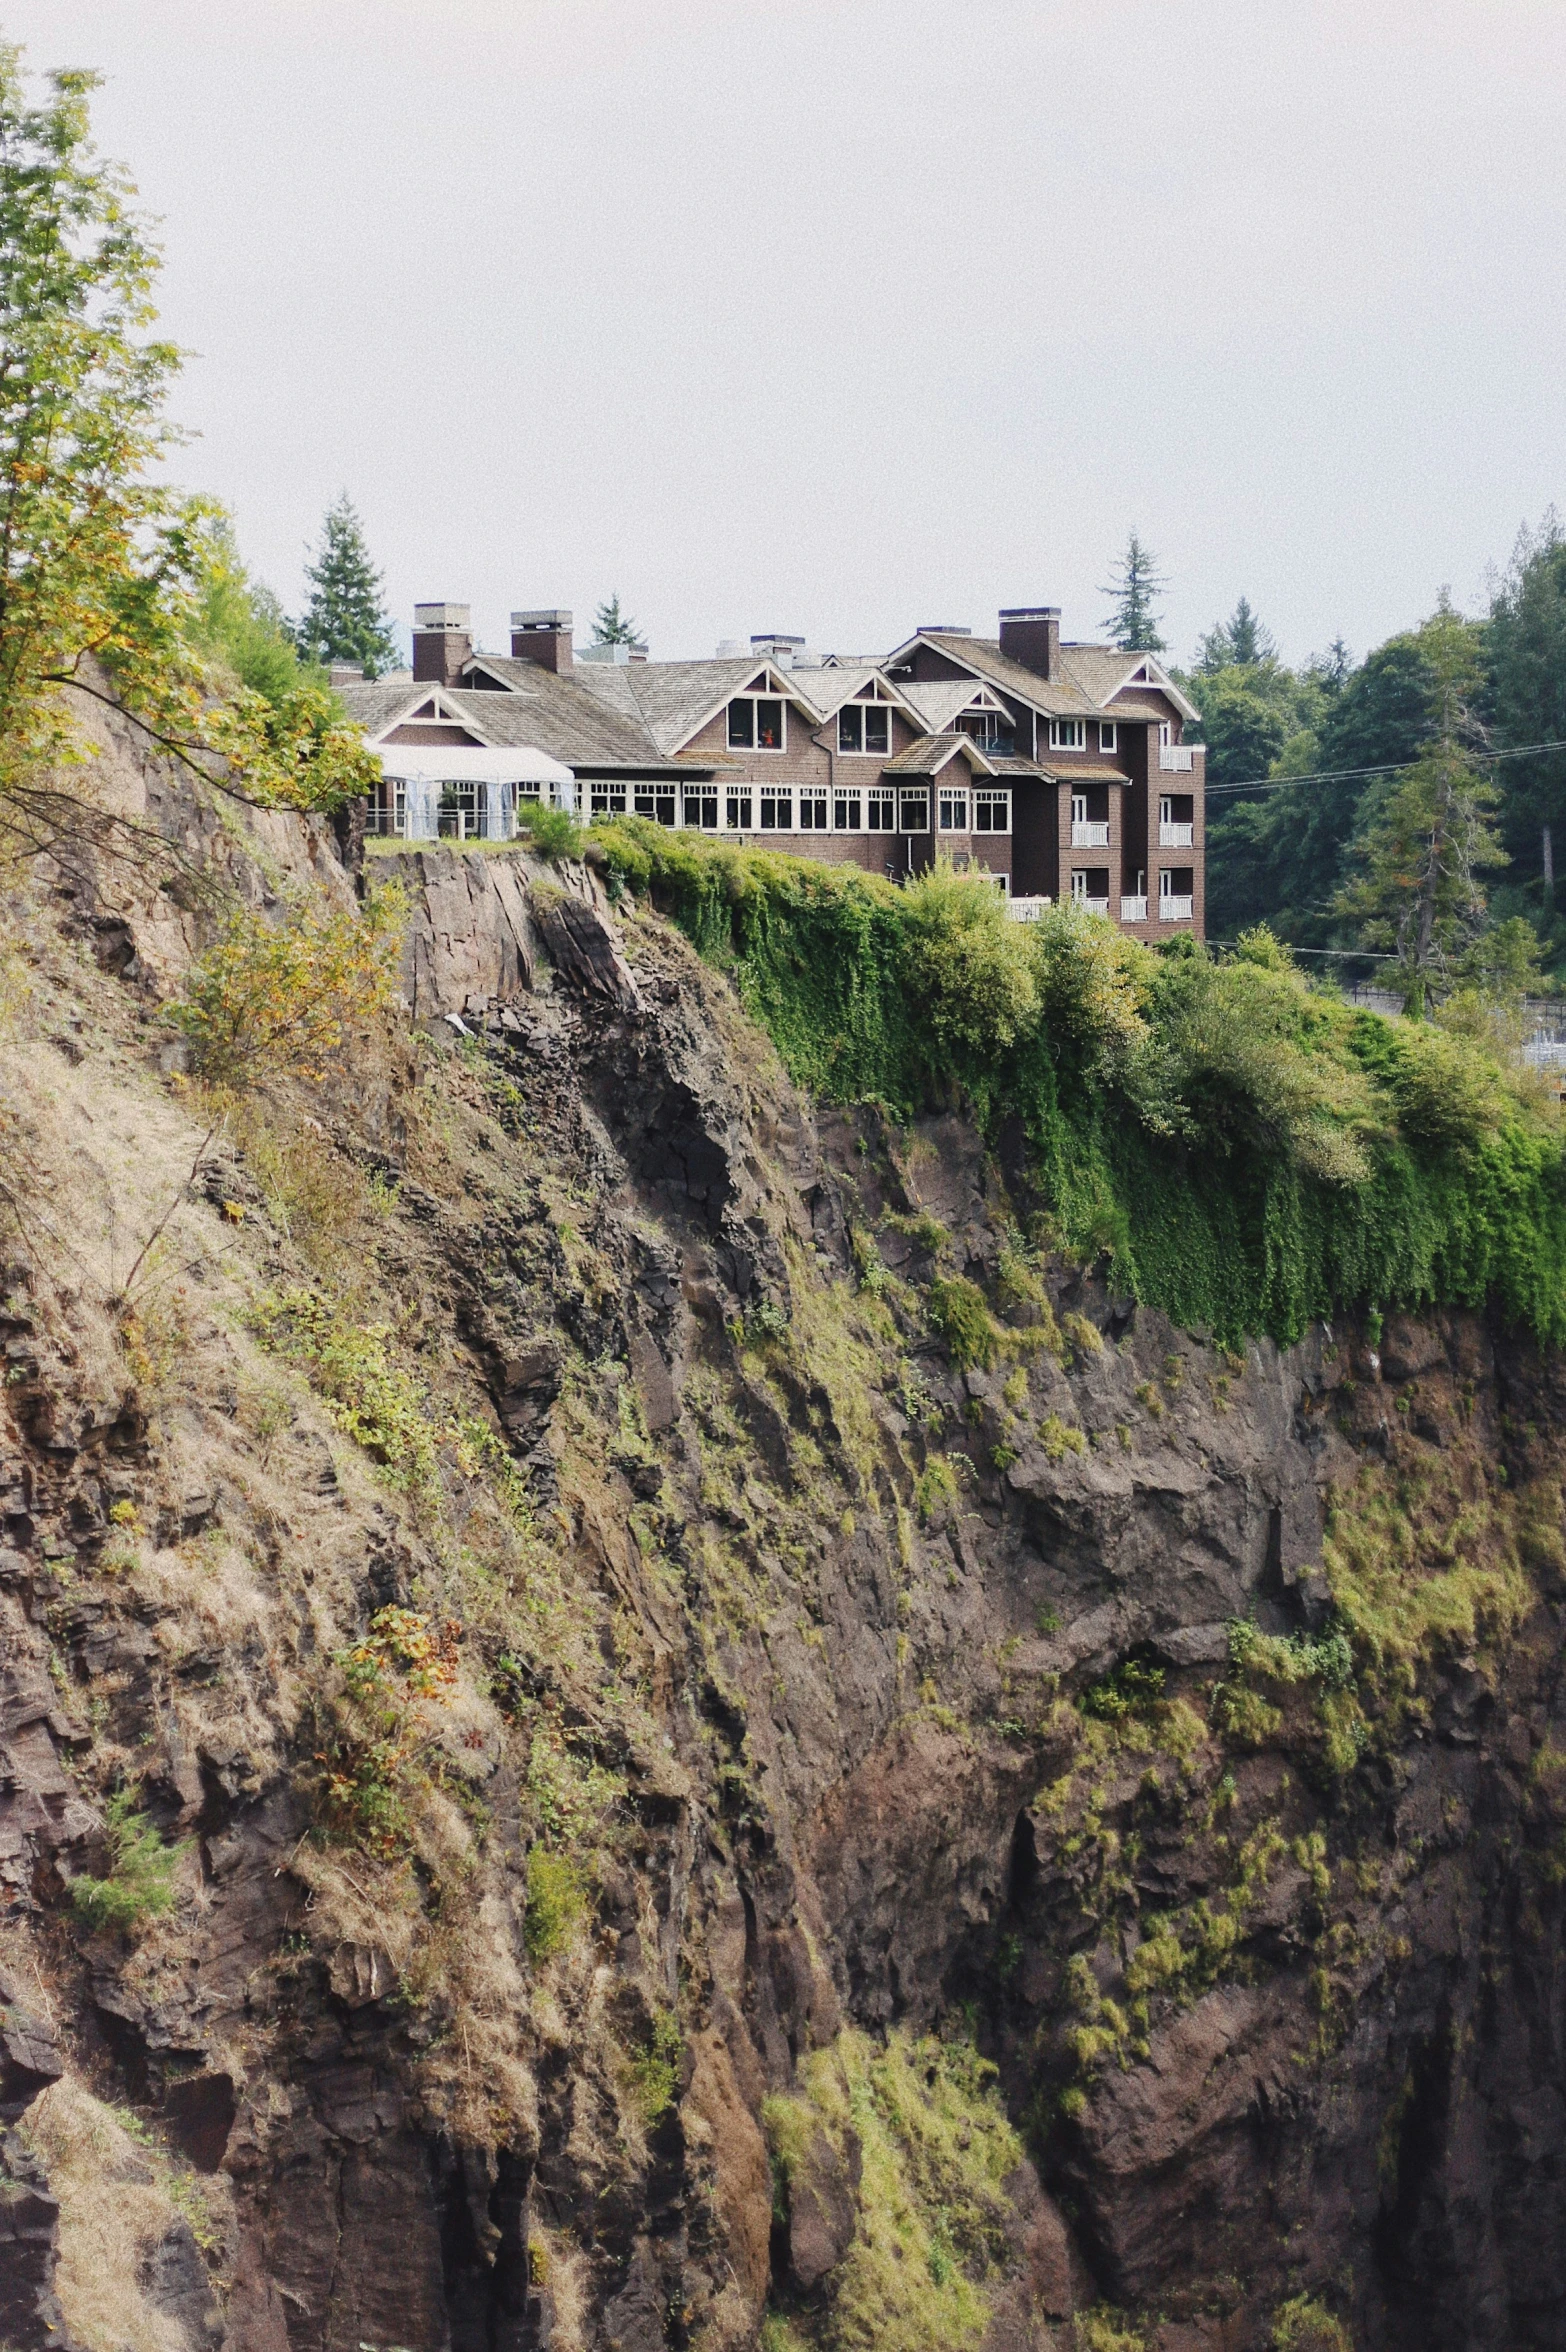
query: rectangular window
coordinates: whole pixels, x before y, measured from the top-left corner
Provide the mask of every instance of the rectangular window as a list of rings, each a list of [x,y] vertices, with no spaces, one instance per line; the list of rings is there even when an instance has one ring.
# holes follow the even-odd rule
[[[1117,751],[1117,723],[1100,721],[1098,729],[1098,742],[1100,752],[1111,753]]]
[[[779,697],[737,697],[727,707],[727,740],[730,748],[781,752],[785,747],[784,703]]]
[[[670,783],[636,788],[634,795],[634,813],[668,828],[676,827],[676,794],[674,785]]]
[[[478,786],[474,783],[445,783],[441,790],[437,822],[439,836],[460,839],[476,838],[481,830],[478,805]]]
[[[760,794],[760,830],[793,831],[793,796],[791,791],[784,789],[763,789]]]
[[[687,829],[716,830],[718,826],[718,793],[716,784],[686,785],[683,789],[682,824]]]
[[[974,793],[974,832],[979,833],[1006,834],[1010,832],[1010,790],[977,788]]]
[[[1049,741],[1051,749],[1068,750],[1085,750],[1085,731],[1086,723],[1082,718],[1051,719],[1049,726]]]
[[[896,828],[894,795],[889,791],[872,791],[866,797],[866,830],[875,833],[893,833]]]
[[[929,832],[929,798],[927,789],[904,789],[899,792],[899,832],[906,834]]]
[[[861,796],[857,792],[849,793],[838,792],[833,796],[833,828],[838,831],[859,832],[862,828],[861,818],[862,810]]]
[[[941,831],[966,833],[968,829],[968,790],[963,786],[943,786],[939,789],[939,826]]]
[[[592,783],[590,795],[591,814],[595,817],[625,815],[627,808],[627,795],[624,783],[603,781]]]
[[[1164,721],[1159,723],[1159,743],[1161,748],[1169,748],[1172,744],[1172,722]]]
[[[799,830],[825,831],[828,826],[828,797],[826,791],[808,787],[799,792]]]
[[[840,753],[886,756],[890,749],[890,711],[883,705],[846,704],[840,709],[838,717],[838,749]]]
[[[747,789],[729,788],[726,794],[725,826],[728,831],[749,832],[752,828],[752,793]]]
[[[1085,794],[1072,794],[1070,804],[1070,816],[1073,826],[1087,822],[1087,799]]]

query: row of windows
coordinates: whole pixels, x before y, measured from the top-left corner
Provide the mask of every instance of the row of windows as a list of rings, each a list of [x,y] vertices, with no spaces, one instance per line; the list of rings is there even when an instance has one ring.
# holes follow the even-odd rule
[[[786,705],[780,697],[742,696],[728,704],[727,739],[730,748],[779,752],[786,751]],[[839,710],[837,746],[839,753],[887,756],[891,747],[890,710],[882,705],[846,704]],[[1049,748],[1056,750],[1085,751],[1089,722],[1082,718],[1056,718],[1049,721]],[[995,748],[1011,735],[1010,722],[996,714],[982,714],[984,727],[966,723],[965,730]],[[1101,753],[1114,753],[1118,746],[1118,724],[1100,720],[1097,725],[1097,747]],[[1170,731],[1166,722],[1160,729],[1160,742],[1168,742]]]
[[[930,828],[930,795],[928,787],[837,790],[697,783],[676,787],[672,782],[633,787],[606,780],[590,786],[593,817],[638,814],[667,826],[709,831],[752,832],[927,833]],[[940,832],[1010,834],[1011,791],[942,786],[937,790],[937,821]]]

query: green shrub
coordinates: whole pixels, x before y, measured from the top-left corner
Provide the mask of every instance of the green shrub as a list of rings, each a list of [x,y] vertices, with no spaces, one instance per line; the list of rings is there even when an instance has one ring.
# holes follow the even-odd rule
[[[372,887],[361,910],[308,905],[291,909],[277,922],[248,907],[234,910],[219,938],[192,969],[183,996],[168,1005],[166,1017],[185,1036],[197,1071],[212,1083],[235,1091],[281,1077],[319,1080],[339,1065],[350,1033],[393,1003],[408,899],[398,883]]]
[[[571,1859],[536,1843],[529,1851],[527,1866],[527,1896],[523,1936],[530,1959],[539,1965],[565,1947],[587,1907],[580,1871]]]
[[[1130,1657],[1085,1690],[1081,1702],[1082,1712],[1101,1720],[1115,1722],[1146,1711],[1162,1700],[1166,1678],[1165,1668]]]
[[[529,849],[553,861],[580,857],[584,849],[586,836],[569,811],[546,807],[540,802],[519,798],[516,813],[518,835]]]
[[[988,1367],[993,1361],[1000,1338],[983,1293],[970,1281],[963,1277],[938,1278],[929,1286],[929,1318],[944,1339],[953,1364],[960,1369]]]
[[[1353,2339],[1341,2322],[1315,2297],[1300,2295],[1285,2301],[1276,2312],[1270,2340],[1275,2352],[1354,2352]]]
[[[174,1880],[185,1846],[169,1846],[145,1814],[135,1811],[132,1792],[127,1787],[111,1797],[105,1809],[106,1830],[112,1858],[108,1877],[100,1879],[84,1875],[73,1880],[70,1893],[78,1917],[92,1930],[112,1929],[126,1934],[147,1920],[168,1914],[176,1900]]]

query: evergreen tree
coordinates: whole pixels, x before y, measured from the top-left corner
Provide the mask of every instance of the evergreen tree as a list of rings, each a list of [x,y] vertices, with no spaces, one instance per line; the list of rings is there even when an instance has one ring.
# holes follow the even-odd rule
[[[400,665],[399,646],[382,605],[382,579],[372,565],[358,513],[345,490],[325,514],[320,548],[305,573],[312,589],[309,607],[293,632],[300,652],[307,659],[320,663],[340,661],[361,663],[368,679]]]
[[[640,647],[641,643],[637,624],[627,615],[622,614],[617,593],[599,605],[595,614],[593,644],[603,646]]]
[[[1488,916],[1483,873],[1509,862],[1497,836],[1496,814],[1500,794],[1471,756],[1478,729],[1474,713],[1483,678],[1475,633],[1444,597],[1437,613],[1419,634],[1430,677],[1428,737],[1415,764],[1383,790],[1355,845],[1360,875],[1340,893],[1339,906],[1367,948],[1392,948],[1407,1011],[1424,1018],[1433,993],[1444,993],[1477,963]]]
[[[1200,640],[1197,665],[1198,671],[1210,675],[1227,668],[1271,665],[1277,662],[1277,646],[1271,635],[1259,621],[1243,593],[1228,624],[1220,622]]]
[[[1546,514],[1537,533],[1521,532],[1507,573],[1494,598],[1487,632],[1493,724],[1502,745],[1566,741],[1566,539],[1553,509]],[[1554,752],[1506,762],[1505,839],[1523,874],[1534,880],[1542,876],[1542,829],[1551,828],[1553,853],[1566,872],[1566,752]]]
[[[1156,560],[1132,527],[1125,550],[1117,566],[1114,583],[1102,587],[1099,592],[1112,600],[1112,610],[1104,624],[1118,647],[1125,651],[1162,652],[1166,645],[1157,628],[1162,615],[1154,609],[1156,599],[1168,582],[1157,570]]]

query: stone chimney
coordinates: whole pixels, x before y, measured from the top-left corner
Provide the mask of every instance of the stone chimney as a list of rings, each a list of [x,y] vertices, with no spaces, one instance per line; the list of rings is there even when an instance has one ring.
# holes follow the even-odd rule
[[[1060,607],[1046,607],[1002,609],[999,616],[999,641],[1001,651],[1011,659],[1047,680],[1059,676],[1060,628]]]
[[[567,674],[573,670],[573,615],[569,609],[545,609],[534,611],[514,611],[511,615],[511,651],[513,658],[528,660],[556,674]]]
[[[434,602],[415,606],[413,629],[413,675],[415,680],[449,687],[457,684],[462,668],[473,652],[470,606]]]

